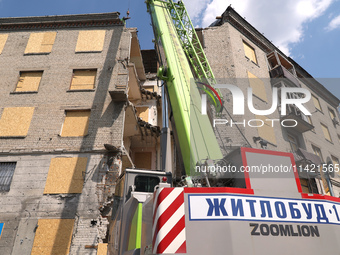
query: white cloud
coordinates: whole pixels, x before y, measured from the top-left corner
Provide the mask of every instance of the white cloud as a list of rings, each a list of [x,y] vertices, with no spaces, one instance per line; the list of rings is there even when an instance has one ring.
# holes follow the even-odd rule
[[[258,30],[262,33],[285,53],[289,56],[291,44],[303,41],[304,33],[303,25],[324,14],[327,9],[335,0],[277,0],[273,1],[263,0],[209,0],[200,0],[196,1],[192,0],[186,0],[185,3],[188,8],[189,15],[193,16],[195,20],[202,13],[202,27],[208,27],[215,19],[215,17],[222,14],[230,4],[236,11]],[[337,24],[334,20],[334,25],[340,26],[340,17]],[[201,3],[204,3],[200,6],[197,6]]]
[[[328,31],[331,31],[340,27],[340,15],[336,17],[331,20],[331,21],[325,29]]]
[[[193,21],[200,18],[199,16],[206,7],[207,5],[211,0],[185,0],[183,1],[188,12],[190,16],[191,20],[193,20]]]

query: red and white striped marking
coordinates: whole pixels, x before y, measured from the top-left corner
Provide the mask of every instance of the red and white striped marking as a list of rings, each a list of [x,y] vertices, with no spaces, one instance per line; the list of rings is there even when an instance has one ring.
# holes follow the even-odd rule
[[[154,209],[152,234],[153,238],[153,254],[186,253],[186,243],[185,220],[184,193],[184,188],[159,188],[155,193],[153,209]]]

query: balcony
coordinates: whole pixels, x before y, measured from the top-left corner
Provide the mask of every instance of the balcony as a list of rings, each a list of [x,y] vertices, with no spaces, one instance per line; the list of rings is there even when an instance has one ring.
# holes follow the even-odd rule
[[[287,105],[287,115],[281,116],[281,121],[285,120],[284,124],[287,126],[293,126],[297,123],[298,124],[294,127],[286,127],[292,129],[293,129],[300,133],[303,133],[308,131],[314,129],[313,125],[309,123],[307,116],[300,111],[295,105]]]
[[[287,69],[280,65],[270,70],[270,76],[271,78],[276,80],[281,79],[279,80],[283,79],[283,81],[292,87],[301,87],[301,86],[297,78],[290,72]]]
[[[273,52],[267,55],[270,73],[270,77],[273,79],[277,80],[283,80],[286,84],[287,82],[287,86],[294,87],[301,87],[299,81],[296,76],[296,73],[294,65],[289,62],[286,58],[276,51]],[[275,81],[276,84],[279,81]]]

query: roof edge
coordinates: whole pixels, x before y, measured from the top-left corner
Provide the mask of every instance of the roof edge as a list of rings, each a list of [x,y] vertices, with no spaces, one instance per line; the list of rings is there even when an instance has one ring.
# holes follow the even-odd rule
[[[23,25],[50,23],[57,23],[80,22],[91,22],[102,21],[119,20],[120,12],[111,12],[109,13],[104,13],[82,14],[59,15],[36,16],[20,17],[12,17],[0,18],[0,26],[13,25]]]

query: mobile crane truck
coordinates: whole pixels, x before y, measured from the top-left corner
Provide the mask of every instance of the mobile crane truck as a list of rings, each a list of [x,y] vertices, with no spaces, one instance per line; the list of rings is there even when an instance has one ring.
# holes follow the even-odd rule
[[[162,91],[163,122],[162,135],[162,171],[131,169],[125,169],[124,186],[119,204],[115,209],[109,251],[111,255],[182,254],[194,255],[249,254],[339,254],[340,246],[340,216],[340,199],[323,195],[303,193],[293,155],[289,153],[240,147],[223,158],[208,115],[201,114],[201,95],[199,91],[199,84],[205,93],[210,93],[211,103],[216,105],[216,113],[223,107],[220,90],[214,88],[215,80],[214,76],[183,2],[170,0],[146,0],[147,8],[151,18],[160,66],[157,77],[163,82]],[[179,182],[174,181],[170,154],[170,134],[168,120],[168,107],[171,111],[172,123],[176,144],[181,154],[186,176]],[[221,159],[238,170],[231,174],[217,176],[206,173],[197,174],[196,166],[215,166]],[[260,168],[265,165],[274,167],[278,166],[285,171],[275,172],[259,172],[246,170]],[[233,179],[234,186],[224,187],[223,181]]]

